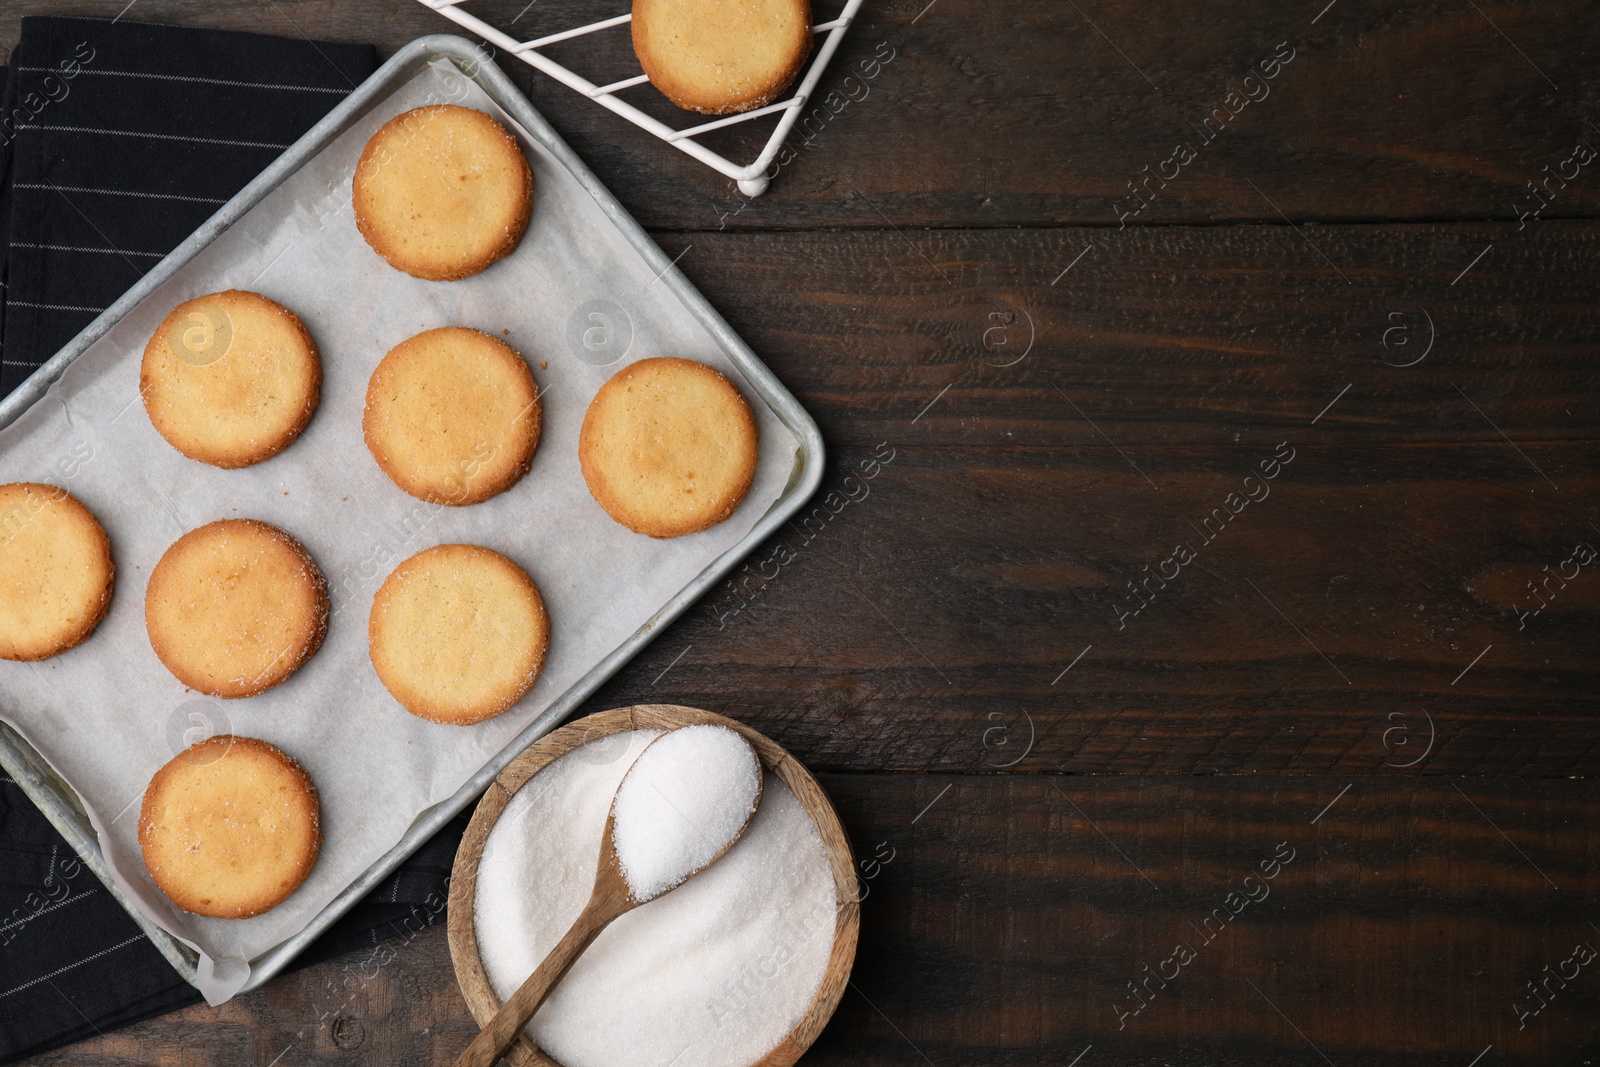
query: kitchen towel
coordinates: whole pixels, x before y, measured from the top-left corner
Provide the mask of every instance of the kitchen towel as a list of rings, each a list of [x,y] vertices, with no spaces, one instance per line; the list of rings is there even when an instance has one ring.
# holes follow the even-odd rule
[[[372,46],[93,19],[28,16],[4,74],[0,100],[0,396],[8,394],[379,66]],[[0,1064],[57,1047],[200,1000],[15,784],[0,774]],[[463,813],[303,954],[297,966],[368,948],[372,967],[392,953],[378,946],[443,920],[449,870],[468,813]],[[314,1000],[306,1027],[322,1026],[344,1006],[342,980]]]

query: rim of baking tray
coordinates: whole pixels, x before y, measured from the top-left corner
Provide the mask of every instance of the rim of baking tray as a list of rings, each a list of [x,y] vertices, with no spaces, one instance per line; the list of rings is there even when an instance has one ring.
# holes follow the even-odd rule
[[[422,36],[402,48],[340,103],[0,403],[0,430],[19,418],[48,391],[72,363],[156,289],[400,83],[437,58],[447,58],[564,166],[663,283],[670,287],[798,441],[794,465],[780,497],[742,540],[711,562],[632,635],[547,708],[449,798],[422,812],[393,847],[330,901],[304,929],[250,961],[250,977],[238,992],[248,992],[267,982],[476,797],[522,749],[551,730],[760,543],[786,521],[813,495],[823,476],[826,451],[814,420],[479,45],[454,34]],[[7,771],[185,981],[195,984],[199,954],[186,942],[162,928],[117,887],[99,847],[98,834],[71,786],[19,732],[0,720],[0,766]]]

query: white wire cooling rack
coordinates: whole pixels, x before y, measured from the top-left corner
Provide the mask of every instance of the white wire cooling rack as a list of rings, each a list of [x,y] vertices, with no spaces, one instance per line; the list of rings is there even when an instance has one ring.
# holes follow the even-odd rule
[[[768,170],[809,99],[822,74],[864,0],[848,0],[840,16],[813,26],[813,34],[824,35],[793,95],[767,106],[677,130],[619,98],[618,93],[649,83],[644,72],[599,86],[539,51],[548,46],[630,23],[630,13],[522,42],[461,9],[468,0],[418,0],[492,44],[498,49],[513,55],[737,182],[740,191],[750,197],[760,196],[769,186]],[[757,158],[747,165],[739,165],[695,140],[706,133],[780,112],[780,119]]]

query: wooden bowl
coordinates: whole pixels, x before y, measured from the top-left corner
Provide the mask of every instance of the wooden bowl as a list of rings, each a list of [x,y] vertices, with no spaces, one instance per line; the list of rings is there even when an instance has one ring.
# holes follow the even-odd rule
[[[755,748],[765,768],[785,783],[811,817],[821,836],[837,892],[834,942],[824,977],[806,1012],[785,1039],[752,1067],[790,1067],[813,1042],[838,1006],[849,976],[858,939],[859,903],[852,851],[832,806],[810,773],[781,747],[759,733],[725,717],[699,709],[674,705],[640,705],[593,714],[550,733],[524,751],[501,773],[478,804],[455,857],[448,901],[448,940],[458,984],[479,1027],[486,1025],[501,1005],[486,976],[476,940],[474,909],[479,862],[488,836],[516,791],[554,760],[584,744],[610,735],[640,729],[667,730],[705,723],[736,729]],[[562,1067],[522,1034],[504,1057],[516,1067]]]

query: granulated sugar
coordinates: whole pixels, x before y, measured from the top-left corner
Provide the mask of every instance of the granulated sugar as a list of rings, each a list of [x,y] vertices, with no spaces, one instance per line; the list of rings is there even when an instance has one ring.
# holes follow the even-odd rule
[[[746,1067],[773,1049],[799,1021],[821,983],[833,943],[835,892],[827,858],[815,825],[790,790],[769,773],[758,812],[741,838],[722,858],[687,883],[621,917],[601,934],[557,986],[527,1027],[535,1043],[567,1067]],[[557,759],[518,791],[485,843],[479,869],[475,907],[476,935],[489,982],[502,1001],[514,991],[574,922],[592,890],[603,826],[618,786],[638,754],[660,732],[636,731],[593,742]]]
[[[756,805],[761,785],[761,766],[752,747],[735,731],[717,725],[695,725],[671,731],[651,744],[631,766],[615,797],[613,835],[620,866],[635,899],[645,902],[674,887],[718,855],[737,836]]]

